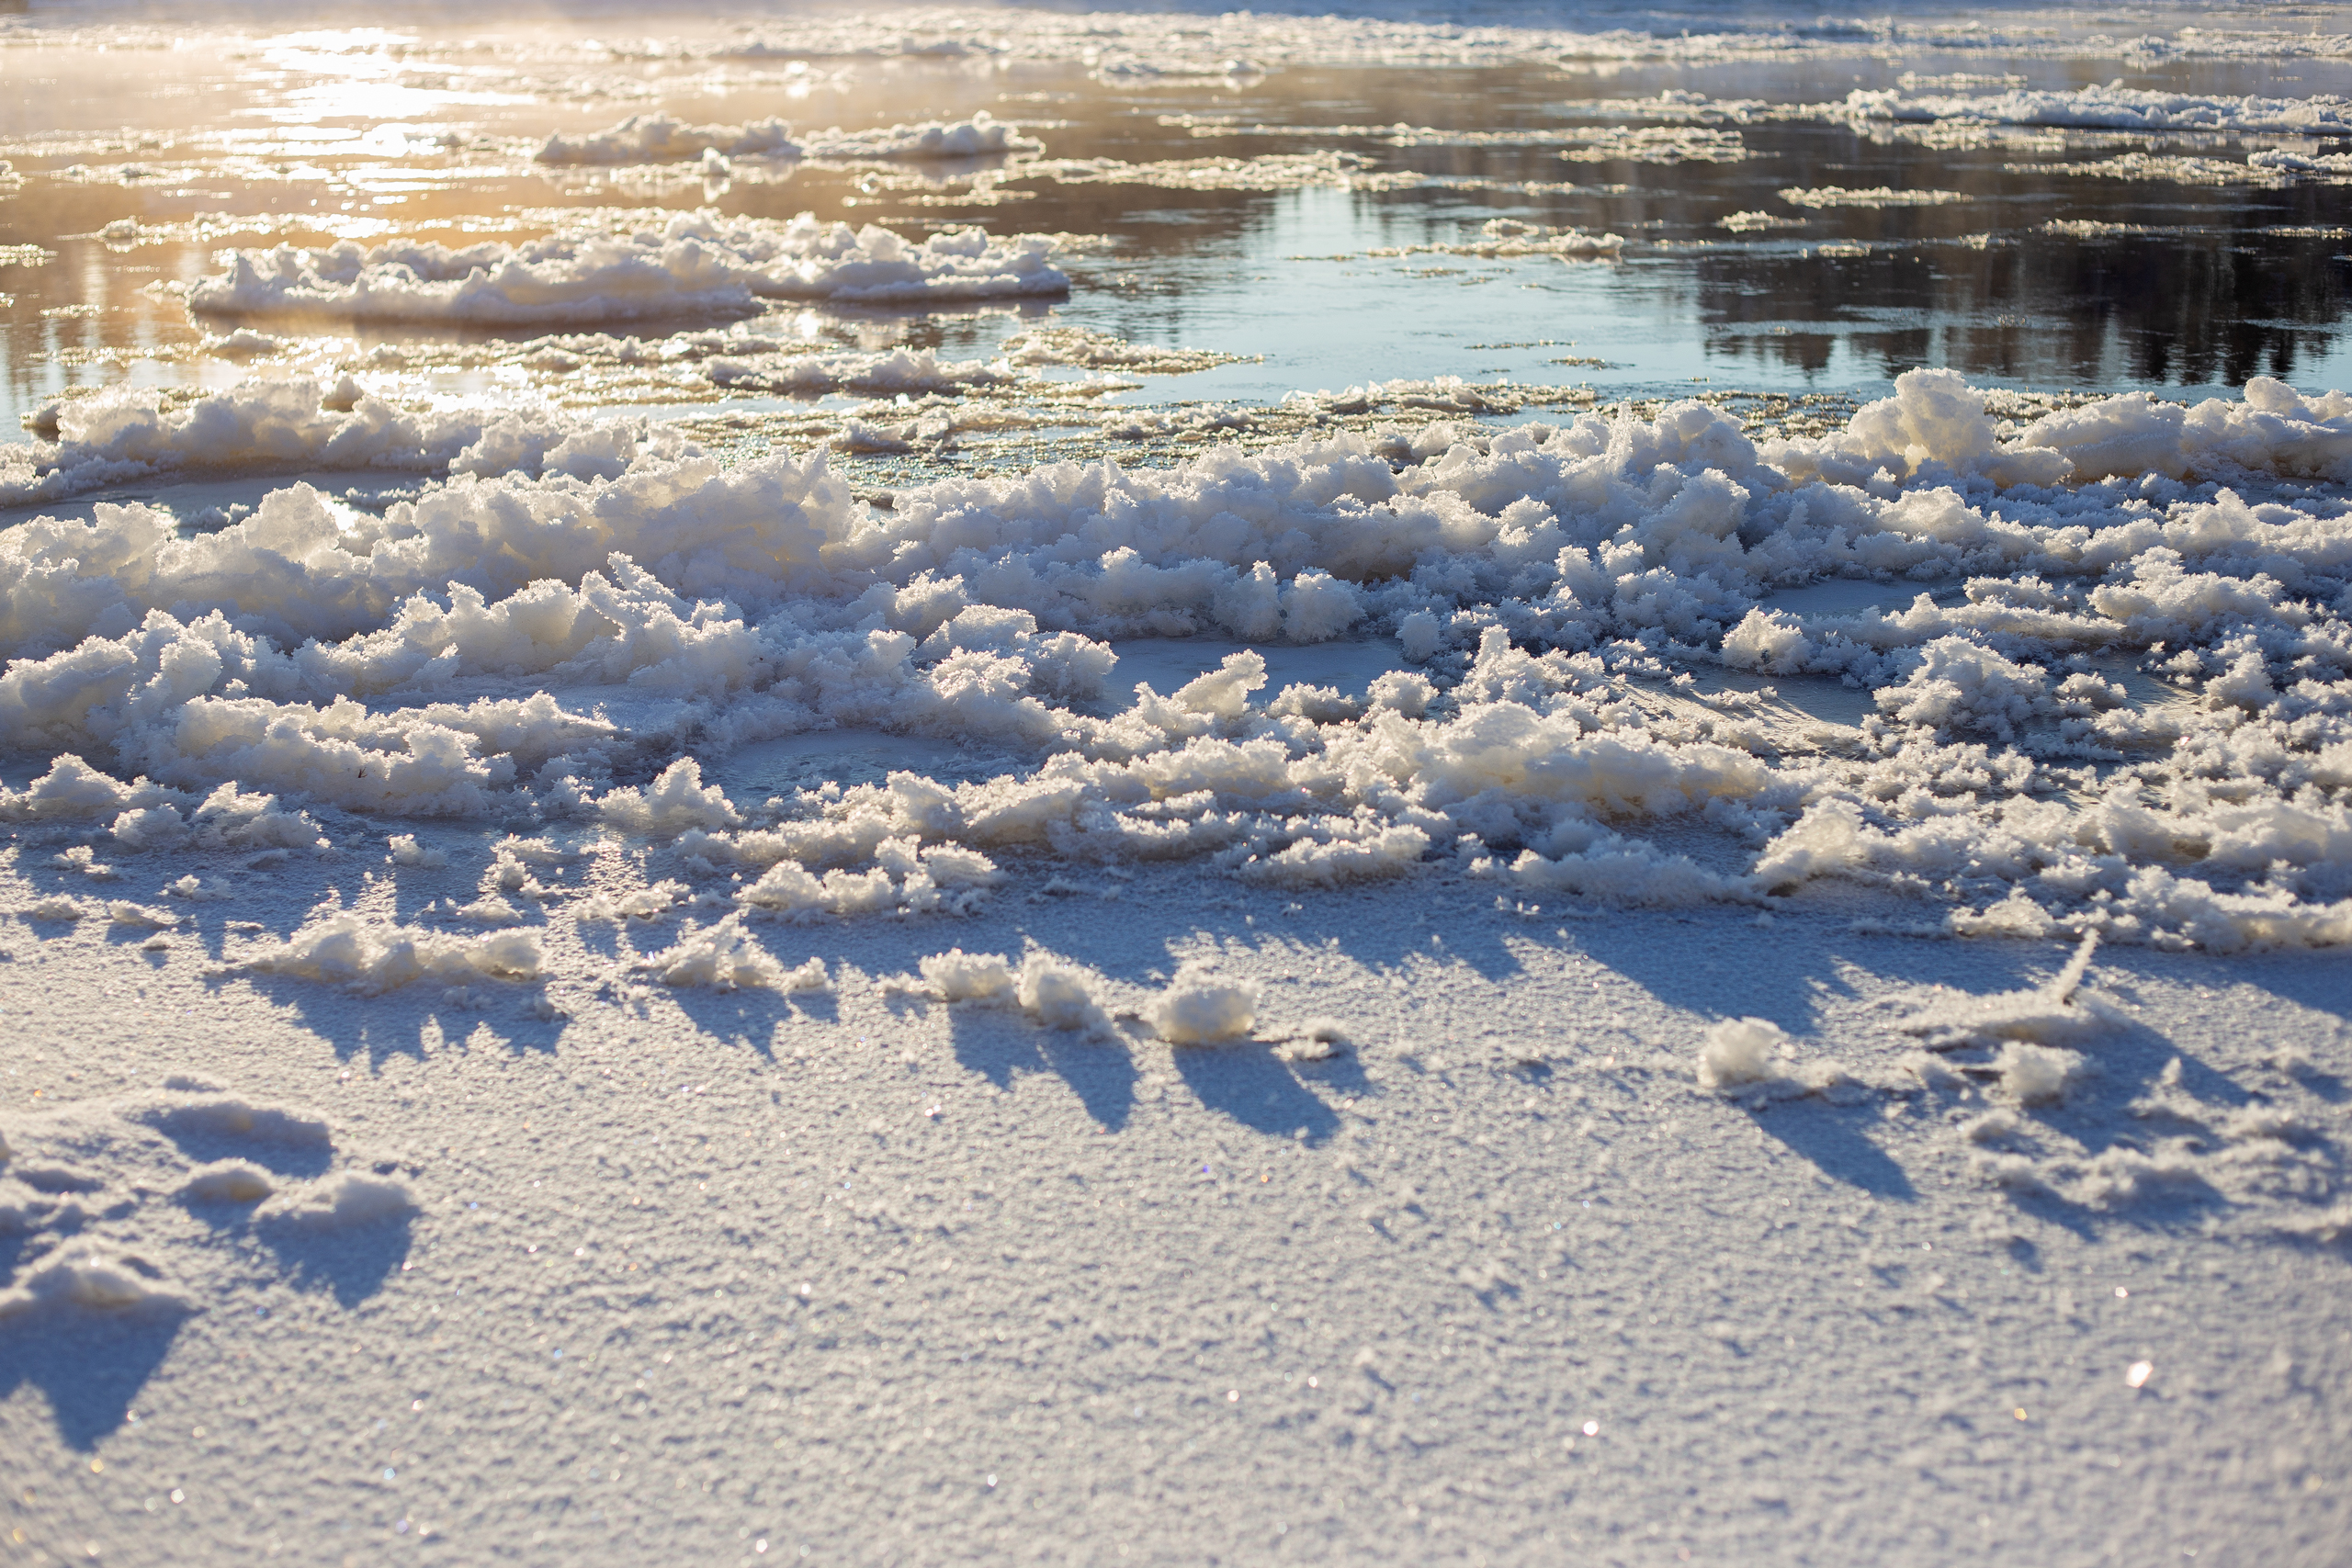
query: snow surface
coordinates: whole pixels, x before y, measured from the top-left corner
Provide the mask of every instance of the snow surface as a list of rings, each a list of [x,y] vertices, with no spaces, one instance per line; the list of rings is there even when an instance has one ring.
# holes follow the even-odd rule
[[[880,336],[820,351],[763,310],[766,300],[935,308],[1067,290],[1052,238],[608,211],[568,214],[547,239],[233,252],[184,291],[224,362],[308,354],[277,318],[519,331],[469,351],[504,389],[625,365],[656,386],[899,399],[804,427],[580,415],[535,399],[433,396],[367,365],[55,399],[0,477],[0,1445],[13,1545],[62,1561],[985,1559],[1619,1562],[2335,1562],[2346,1535],[2346,1089],[2352,1054],[2352,397],[2257,378],[2227,398],[2023,397],[1928,369],[1813,434],[1762,434],[1716,400],[1597,409],[1591,392],[1416,372],[1252,409],[1105,410],[1090,430],[1187,434],[1185,460],[847,469],[826,452],[941,449],[958,418],[1052,430],[1129,375],[1218,363],[1041,316],[985,360]],[[2307,16],[2152,12],[2124,39],[2047,13],[1743,21],[1610,7],[1375,17],[812,9],[699,31],[636,11],[518,63],[497,42],[398,41],[418,71],[563,81],[612,59],[737,69],[768,62],[1079,63],[1108,82],[1235,92],[1305,65],[1779,61],[1801,67],[1915,48],[2028,61],[2331,58]],[[2168,135],[2332,133],[2341,102],[1929,79],[1804,115],[1973,134],[1996,123]],[[956,124],[816,136],[649,111],[549,150],[588,164],[960,153]],[[1196,191],[1500,187],[1315,152],[1167,162],[1040,161],[1062,183]],[[1568,162],[1736,163],[1746,111],[1702,95],[1559,136]],[[1512,217],[1391,250],[1611,265],[1643,242]],[[1736,233],[1959,196],[1854,181],[1723,220]],[[105,17],[8,28],[26,50],[170,45],[170,30]],[[2338,172],[2305,145],[2230,166],[2283,183]]]

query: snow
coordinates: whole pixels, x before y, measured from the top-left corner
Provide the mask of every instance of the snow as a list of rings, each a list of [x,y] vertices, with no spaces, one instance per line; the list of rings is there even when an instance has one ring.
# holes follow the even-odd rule
[[[1908,121],[1951,120],[2151,131],[2213,131],[2342,134],[2352,131],[2352,99],[2325,94],[2296,98],[2177,93],[2126,87],[2120,82],[2067,89],[2013,89],[2000,93],[1921,94],[1894,90],[1856,89],[1844,100],[1844,114],[1853,119]]]
[[[977,229],[936,233],[916,243],[879,226],[820,222],[806,212],[787,223],[702,211],[633,229],[584,227],[514,245],[492,242],[454,250],[437,243],[400,241],[365,249],[349,240],[321,250],[292,247],[227,253],[225,268],[187,287],[189,311],[203,317],[300,316],[354,322],[434,322],[505,327],[594,325],[641,319],[753,314],[766,299],[904,306],[1066,293],[1069,277],[1047,261],[1053,243],[1039,235],[994,240]]]
[[[2085,19],[2043,13],[1743,19],[1617,7],[1385,15],[706,12],[283,36],[54,14],[15,19],[17,63],[118,74],[219,52],[254,107],[341,71],[304,108],[152,152],[171,177],[122,191],[107,134],[11,147],[31,203],[77,203],[40,287],[122,244],[223,310],[153,388],[49,392],[0,479],[0,1429],[21,1546],[48,1559],[357,1558],[426,1546],[452,1559],[1093,1559],[1934,1561],[1959,1540],[2021,1561],[2327,1560],[2342,1532],[2329,1428],[2304,1392],[2339,1382],[2352,798],[2352,399],[2269,377],[2185,402],[1907,371],[1848,412],[1736,385],[1554,387],[1478,367],[1457,289],[1509,277],[1532,315],[1649,289],[1678,263],[1644,196],[1669,164],[1725,219],[1710,266],[1814,267],[1801,245],[1966,226],[2021,255],[2086,209],[2064,181],[2022,230],[1931,154],[1951,138],[2097,152],[2096,172],[2322,181],[2334,43],[2266,13]],[[1416,188],[1444,191],[1442,220],[1343,264],[1475,257],[1416,288],[1423,360],[1291,378],[1295,340],[1195,307],[1218,259],[1281,308],[1304,284],[1234,213],[1339,214]],[[1332,89],[1361,62],[1405,62],[1414,121],[1462,118],[1453,68],[1509,62],[1564,125],[1356,127],[1409,170],[1244,119]],[[264,156],[351,130],[431,175],[395,217],[282,210]],[[1268,156],[1163,160],[1039,121],[1059,89],[1287,139]],[[1095,209],[1187,229],[1176,254],[959,216]],[[1886,113],[1728,96],[1907,69]],[[1869,134],[1855,169],[1788,155],[1777,123],[1847,117]],[[883,162],[987,124],[1025,162],[980,171]],[[1242,366],[1260,402],[1170,403],[1127,379]],[[274,226],[170,216],[225,169]],[[743,216],[516,203],[671,198],[697,178]],[[989,102],[1057,143],[1033,166],[1001,121],[890,124]],[[780,218],[850,191],[897,215],[887,231]],[[118,378],[60,331],[54,380]],[[364,127],[310,112],[365,88]],[[2074,88],[2123,70],[2165,92]]]
[[[287,976],[327,984],[346,986],[363,994],[377,994],[419,981],[464,984],[477,980],[527,981],[539,975],[543,955],[537,937],[526,931],[503,931],[474,938],[452,937],[431,931],[409,931],[344,911],[316,919],[283,942],[245,955],[235,966],[254,973]]]
[[[1164,1041],[1182,1045],[1215,1044],[1247,1035],[1255,1022],[1261,996],[1252,985],[1221,979],[1205,972],[1182,972],[1145,1008],[1144,1020]]]
[[[607,165],[706,160],[714,153],[727,159],[756,157],[845,161],[963,159],[1001,156],[1039,145],[1021,136],[1018,125],[997,120],[984,110],[956,121],[929,121],[854,131],[833,129],[806,133],[797,141],[788,123],[775,118],[741,125],[691,125],[661,112],[635,115],[606,130],[575,137],[551,135],[537,154],[543,164]]]
[[[161,513],[101,504],[89,523],[29,522],[0,534],[0,563],[13,563],[15,662],[0,676],[0,710],[55,766],[0,804],[0,818],[108,822],[120,854],[187,846],[317,851],[302,808],[277,797],[390,817],[480,818],[531,803],[757,872],[737,901],[778,915],[971,910],[1005,845],[1041,842],[1060,854],[1209,859],[1244,879],[1308,887],[1412,875],[1466,834],[1528,886],[1636,903],[1752,902],[1815,881],[1951,871],[1999,879],[1951,931],[2099,930],[2112,939],[2224,946],[2334,941],[2352,896],[2352,830],[2297,799],[2340,773],[2335,631],[2352,558],[2341,510],[2311,491],[2352,476],[2352,401],[2256,379],[2241,400],[2096,400],[2007,426],[1949,371],[1911,371],[1839,431],[1755,446],[1724,416],[1695,402],[1432,445],[1419,461],[1396,462],[1394,437],[1313,435],[1162,470],[1104,463],[944,480],[858,502],[817,453],[725,467],[673,439],[545,415],[541,470],[447,479],[379,514],[349,513],[304,485],[277,490],[248,519],[180,539]],[[831,726],[871,727],[1025,753],[1035,772],[814,803],[733,800],[704,769],[735,745]],[[1883,728],[1862,729],[1928,795],[1884,795],[1719,705],[1657,709],[1628,685],[1628,649],[1782,677],[1849,679],[1866,692]],[[1958,601],[1844,611],[1778,608],[1770,591],[1826,573],[1989,573]],[[2134,794],[2170,786],[2150,748],[2222,755],[2284,746],[2254,797],[2176,804],[2157,817]],[[1278,648],[1393,635],[1403,660],[1362,689],[1273,682],[1254,643]],[[1164,696],[1147,682],[1124,704],[1111,645],[1134,635],[1216,631],[1243,643]],[[2162,647],[2202,702],[2151,705],[2069,662]],[[2099,800],[2062,807],[2035,780],[2064,758],[2142,758]],[[1647,836],[1700,818],[1750,836],[1747,868],[1696,863]],[[1949,749],[1992,746],[1975,806],[1888,809],[1931,797]],[[266,403],[298,424],[324,406],[314,383],[264,382],[214,400]],[[2256,881],[2274,860],[2300,857],[2294,886]]]

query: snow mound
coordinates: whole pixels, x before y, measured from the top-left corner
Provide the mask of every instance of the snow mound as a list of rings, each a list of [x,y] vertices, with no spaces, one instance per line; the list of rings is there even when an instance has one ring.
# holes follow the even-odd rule
[[[27,1271],[20,1284],[0,1291],[0,1319],[46,1311],[96,1315],[182,1315],[196,1309],[193,1301],[164,1279],[159,1269],[136,1254],[85,1246],[55,1256]]]
[[[363,994],[379,994],[420,980],[458,987],[476,980],[528,981],[538,977],[544,962],[539,937],[529,931],[503,931],[475,937],[460,937],[406,928],[339,911],[315,921],[278,943],[230,966],[236,969],[345,986]]]
[[[787,972],[741,926],[739,916],[730,915],[706,929],[683,931],[678,942],[668,950],[642,960],[639,966],[671,987],[703,987],[725,989],[761,987],[786,989],[807,989],[805,968]],[[818,985],[824,983],[821,963],[817,971]]]
[[[1107,1036],[1114,1031],[1110,1016],[1095,998],[1100,981],[1080,966],[1042,952],[1033,952],[1025,958],[1014,986],[1014,998],[1023,1010],[1050,1027]]]
[[[273,1196],[277,1187],[266,1170],[248,1160],[232,1159],[215,1162],[196,1169],[179,1188],[179,1195],[184,1202],[212,1204],[251,1204]]]
[[[1014,998],[1018,979],[1014,971],[1001,955],[967,953],[959,947],[919,960],[918,969],[927,990],[938,999],[948,1002],[967,1001],[993,1002]]]
[[[1148,1002],[1143,1013],[1144,1021],[1163,1040],[1179,1044],[1216,1043],[1248,1036],[1255,1021],[1261,996],[1251,984],[1224,982],[1200,971],[1181,971],[1169,986]]]
[[[396,1179],[345,1170],[325,1177],[289,1192],[266,1213],[266,1219],[307,1231],[339,1231],[404,1219],[417,1212],[418,1205],[408,1185]]]
[[[303,1149],[322,1148],[331,1145],[331,1131],[324,1120],[286,1108],[257,1104],[237,1097],[209,1097],[168,1102],[140,1114],[140,1119],[175,1137],[194,1137]]]

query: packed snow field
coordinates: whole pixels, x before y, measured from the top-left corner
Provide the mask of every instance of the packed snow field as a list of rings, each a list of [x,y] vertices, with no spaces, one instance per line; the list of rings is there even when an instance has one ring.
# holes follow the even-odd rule
[[[2341,231],[2322,222],[2352,139],[2352,39],[2302,11],[1902,13],[1874,24],[1668,14],[663,13],[613,7],[489,34],[422,14],[349,31],[40,7],[7,24],[6,379],[25,428],[0,469],[0,1439],[10,1561],[1115,1560],[2333,1562],[2345,1533],[2352,981],[2352,397],[2303,372],[2341,363]],[[2287,265],[2293,301],[2241,278],[2151,360],[2152,315],[2056,351],[2013,333],[2064,256],[2212,242]],[[1772,307],[1838,349],[1759,358],[1707,255],[1882,292]],[[175,128],[112,131],[72,84],[127,51],[190,62]],[[1913,288],[1928,255],[2014,259],[1932,307]]]

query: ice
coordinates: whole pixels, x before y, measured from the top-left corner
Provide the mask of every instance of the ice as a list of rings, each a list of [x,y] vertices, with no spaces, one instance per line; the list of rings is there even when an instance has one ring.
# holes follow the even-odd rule
[[[930,121],[852,131],[837,128],[806,133],[796,141],[789,125],[776,118],[742,125],[690,125],[661,112],[633,116],[605,130],[576,137],[551,136],[537,152],[538,162],[554,164],[618,164],[694,161],[716,153],[727,158],[756,157],[842,161],[934,160],[997,157],[1039,145],[1021,136],[1019,126],[995,119],[985,110],[956,121]]]
[[[316,251],[293,247],[228,253],[224,271],[201,278],[186,290],[189,310],[209,317],[295,316],[356,321],[414,321],[505,327],[586,325],[645,319],[754,314],[763,299],[789,299],[897,306],[1062,294],[1069,279],[1048,262],[1052,241],[1035,235],[995,241],[977,228],[939,233],[916,243],[872,224],[857,230],[804,214],[787,222],[727,216],[707,209],[638,229],[582,228],[514,245],[492,242],[455,250],[431,243],[397,242],[365,249],[351,241]]]
[[[1215,1044],[1247,1035],[1255,1022],[1261,999],[1257,988],[1249,984],[1222,980],[1206,972],[1183,969],[1144,1009],[1143,1019],[1164,1041],[1182,1045]]]
[[[674,987],[706,987],[728,989],[751,987],[768,987],[782,989],[802,988],[798,971],[786,971],[741,927],[739,918],[731,915],[707,929],[684,931],[675,945],[643,961],[641,966],[664,984]],[[822,985],[822,967],[820,964],[816,980]]]
[[[2048,90],[2014,89],[1997,94],[1914,94],[1900,90],[1856,89],[1845,100],[1844,114],[1852,119],[1909,121],[1951,120],[2144,130],[2331,133],[2352,133],[2352,99],[2324,95],[2298,98],[2175,93],[2127,87],[2118,84]]]
[[[278,975],[347,987],[362,994],[377,994],[419,981],[461,985],[479,980],[527,981],[538,976],[544,961],[539,937],[526,931],[503,931],[478,937],[458,937],[401,928],[346,911],[319,918],[283,942],[245,955],[232,966],[254,973]]]
[[[1769,1021],[1751,1017],[1723,1021],[1710,1027],[1704,1037],[1699,1059],[1698,1080],[1703,1088],[1732,1088],[1765,1082],[1778,1076],[1781,1058],[1791,1054],[1792,1044],[1784,1031]]]
[[[1014,998],[1023,1010],[1049,1027],[1099,1035],[1111,1035],[1114,1025],[1094,995],[1100,982],[1082,969],[1042,952],[1033,952],[1025,958],[1015,983]]]
[[[1755,445],[1731,418],[1697,402],[1549,425],[1314,434],[1145,470],[1100,462],[942,479],[865,502],[816,453],[720,463],[676,439],[569,420],[477,426],[468,448],[541,453],[537,472],[451,475],[379,516],[345,513],[300,485],[273,491],[251,516],[191,539],[136,506],[0,532],[16,580],[0,714],[55,766],[0,800],[0,818],[102,828],[121,855],[277,847],[321,853],[322,836],[297,802],[391,818],[592,817],[629,839],[676,843],[689,869],[741,866],[741,908],[798,919],[973,910],[1012,847],[1083,860],[1198,859],[1246,882],[1311,888],[1411,875],[1449,853],[1535,888],[1653,906],[1798,897],[1816,879],[1989,878],[1941,929],[1983,935],[2052,920],[2120,940],[2235,945],[2332,941],[2352,899],[2352,832],[2295,792],[2346,778],[2334,609],[2352,585],[2352,525],[2326,491],[2352,457],[2352,402],[2267,381],[2190,407],[2120,396],[2004,425],[1958,375],[1917,370],[1829,434]],[[2253,799],[2170,795],[2161,755],[2197,770],[2276,750]],[[325,391],[271,383],[215,397],[300,428],[333,418]],[[2069,761],[2132,768],[2094,802],[2036,786],[2037,769]],[[1657,837],[1704,829],[1747,846],[1700,855]],[[489,924],[520,918],[500,887],[460,913]],[[1876,782],[1823,759],[1861,750]],[[2278,860],[2306,867],[2291,884],[2262,880]]]

